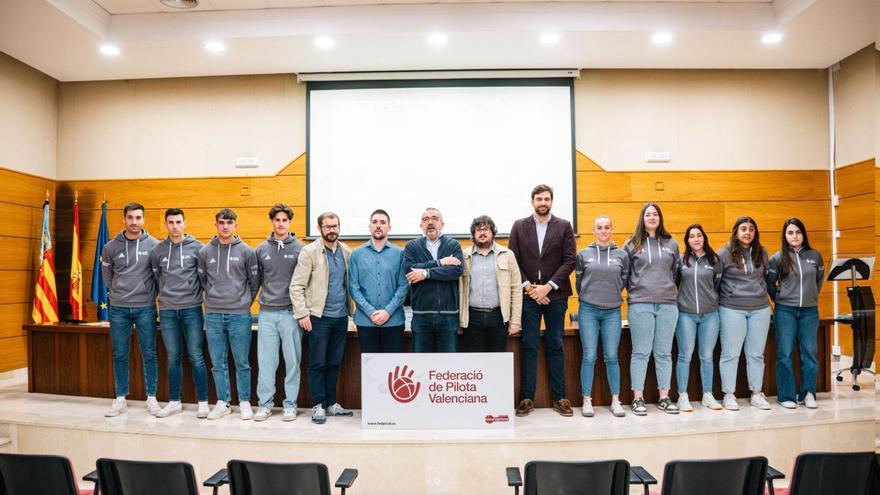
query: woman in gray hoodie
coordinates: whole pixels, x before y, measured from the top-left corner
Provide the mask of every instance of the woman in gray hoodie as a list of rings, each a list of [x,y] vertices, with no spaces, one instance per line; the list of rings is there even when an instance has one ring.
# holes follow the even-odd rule
[[[770,323],[770,305],[767,295],[766,276],[768,272],[768,257],[765,249],[761,246],[757,224],[751,217],[743,216],[735,222],[729,243],[717,252],[723,269],[720,287],[720,322],[721,354],[719,366],[724,395],[723,408],[730,410],[739,410],[735,394],[737,372],[740,356],[744,348],[746,357],[748,385],[752,393],[750,403],[758,409],[767,410],[772,409],[762,391],[764,368],[764,351]]]

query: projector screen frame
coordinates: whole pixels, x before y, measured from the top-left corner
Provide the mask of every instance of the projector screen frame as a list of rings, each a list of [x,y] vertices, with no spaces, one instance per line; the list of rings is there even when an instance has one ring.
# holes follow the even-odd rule
[[[549,77],[545,78],[496,78],[454,79],[411,79],[377,80],[327,81],[306,81],[306,240],[314,240],[320,238],[320,233],[316,231],[317,225],[311,224],[311,105],[311,91],[334,90],[380,89],[409,88],[482,87],[567,87],[569,91],[570,140],[572,212],[571,222],[577,236],[577,181],[575,131],[575,101],[574,80],[569,77]],[[344,235],[339,234],[339,240],[368,240],[370,235]],[[406,240],[418,237],[408,234],[388,234],[388,240]],[[470,239],[470,233],[443,233],[457,239]],[[508,233],[498,233],[497,238],[508,238]]]

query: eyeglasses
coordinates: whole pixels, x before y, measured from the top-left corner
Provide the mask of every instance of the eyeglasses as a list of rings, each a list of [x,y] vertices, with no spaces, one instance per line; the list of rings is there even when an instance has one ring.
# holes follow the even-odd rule
[[[490,232],[492,231],[491,227],[485,226],[480,226],[482,227],[478,227],[474,230],[477,232]]]
[[[421,221],[423,222],[434,221],[439,221],[442,219],[438,216],[424,216],[426,217],[422,217]]]
[[[339,225],[322,225],[321,228],[323,230],[328,231],[339,230]]]

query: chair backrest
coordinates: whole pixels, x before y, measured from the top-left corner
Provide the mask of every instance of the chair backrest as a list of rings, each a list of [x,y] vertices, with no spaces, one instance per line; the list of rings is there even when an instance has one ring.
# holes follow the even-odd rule
[[[65,457],[49,455],[31,455],[2,453],[0,457],[0,495],[28,495],[38,493],[76,495],[78,491],[76,480],[69,460]]]
[[[273,463],[232,460],[227,465],[230,484],[230,495],[330,495],[330,486],[329,473],[326,465],[319,463]]]
[[[610,460],[606,461],[576,462],[532,461],[526,464],[524,472],[524,495],[536,495],[544,493],[552,493],[556,495],[593,495],[624,495],[628,493],[629,463],[624,460]]]
[[[866,495],[870,493],[871,479],[876,468],[875,454],[871,452],[862,452],[858,453],[804,453],[797,457],[791,478],[790,495],[817,495],[829,493],[856,495]]]
[[[666,464],[664,471],[662,491],[662,495],[700,495],[708,493],[715,495],[763,495],[768,464],[768,460],[764,457],[751,457],[745,458],[710,460],[672,461]]]
[[[105,459],[98,459],[96,463],[101,491],[105,495],[198,495],[198,487],[193,468],[188,462],[159,462]]]

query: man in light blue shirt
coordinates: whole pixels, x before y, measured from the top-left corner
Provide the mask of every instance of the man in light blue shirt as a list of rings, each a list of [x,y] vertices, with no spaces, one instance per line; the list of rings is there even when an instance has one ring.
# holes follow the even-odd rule
[[[402,306],[405,298],[408,286],[403,267],[403,250],[389,242],[387,236],[391,228],[390,218],[386,210],[378,209],[371,214],[369,227],[371,235],[370,240],[353,251],[350,261],[349,292],[356,305],[354,321],[357,326],[361,353],[396,352],[403,352],[404,311]]]

